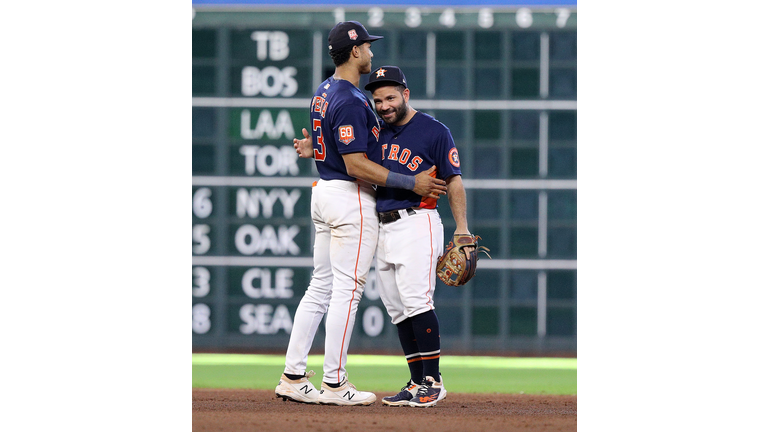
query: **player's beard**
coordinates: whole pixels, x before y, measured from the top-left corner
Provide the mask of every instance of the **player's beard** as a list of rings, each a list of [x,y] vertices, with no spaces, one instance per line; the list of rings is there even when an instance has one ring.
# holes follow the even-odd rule
[[[376,111],[379,115],[386,123],[391,124],[397,124],[407,115],[408,111],[408,105],[403,100],[403,103],[396,107],[394,107],[387,111]],[[395,113],[394,117],[387,119],[383,116],[393,112]]]

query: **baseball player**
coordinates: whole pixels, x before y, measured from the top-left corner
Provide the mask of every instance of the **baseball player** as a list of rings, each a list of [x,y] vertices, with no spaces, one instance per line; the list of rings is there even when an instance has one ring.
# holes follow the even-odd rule
[[[433,300],[436,281],[436,264],[443,251],[443,226],[437,210],[437,200],[431,197],[423,197],[407,190],[384,187],[377,190],[377,210],[379,218],[379,239],[376,254],[376,271],[378,291],[392,321],[397,327],[400,341],[412,377],[399,394],[381,399],[384,405],[394,406],[431,407],[447,395],[439,370],[440,342],[439,324]],[[394,66],[383,66],[371,74],[365,89],[371,91],[376,111],[384,122],[379,141],[380,148],[379,157],[383,166],[393,172],[408,174],[424,172],[434,164],[437,168],[436,175],[447,182],[449,203],[456,223],[456,233],[469,233],[466,215],[466,196],[462,181],[458,152],[448,128],[431,116],[417,111],[409,105],[409,91],[405,76],[399,68]]]
[[[378,232],[374,184],[397,188],[435,199],[446,192],[445,182],[429,175],[435,168],[420,174],[391,172],[374,161],[378,161],[380,127],[369,100],[358,87],[361,74],[371,72],[371,42],[382,38],[371,35],[359,22],[350,21],[337,24],[329,33],[329,51],[336,67],[335,73],[318,87],[310,105],[311,137],[304,128],[304,142],[312,142],[310,154],[314,157],[320,178],[312,187],[311,211],[316,233],[314,249],[314,272],[308,288],[297,309],[286,355],[286,367],[275,391],[277,396],[299,402],[338,405],[371,405],[376,399],[374,393],[359,391],[348,381],[345,367],[348,347],[358,306],[376,247]],[[323,383],[319,393],[308,379],[314,372],[306,372],[307,357],[319,324],[327,312]],[[295,147],[301,141],[294,140]]]

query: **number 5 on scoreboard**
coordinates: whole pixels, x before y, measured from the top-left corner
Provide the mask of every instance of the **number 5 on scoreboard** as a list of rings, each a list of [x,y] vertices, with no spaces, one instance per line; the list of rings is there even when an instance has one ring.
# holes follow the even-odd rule
[[[324,161],[326,157],[326,149],[322,132],[320,119],[313,119],[313,131],[319,131],[317,137],[317,143],[321,148],[314,147],[314,157],[316,161]]]

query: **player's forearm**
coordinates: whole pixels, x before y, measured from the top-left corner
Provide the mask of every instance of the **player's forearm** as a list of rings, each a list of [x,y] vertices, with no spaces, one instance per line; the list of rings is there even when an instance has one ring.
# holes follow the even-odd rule
[[[346,166],[348,175],[376,185],[407,190],[410,190],[421,196],[437,199],[442,195],[445,195],[447,190],[446,182],[440,179],[435,178],[436,172],[435,166],[414,176],[393,172],[376,163],[369,160],[364,156],[364,153],[351,153],[342,155]]]
[[[448,189],[447,194],[452,213],[456,224],[456,233],[469,233],[466,210],[466,195],[462,180],[460,175],[451,176],[447,181],[447,185]]]
[[[376,185],[385,186],[390,171],[377,163],[371,161],[363,156],[363,153],[352,153],[343,155],[344,162],[346,166],[348,175]]]

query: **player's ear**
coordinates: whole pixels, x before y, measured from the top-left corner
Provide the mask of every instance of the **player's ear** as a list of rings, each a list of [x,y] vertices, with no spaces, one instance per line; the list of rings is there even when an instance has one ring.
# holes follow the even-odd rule
[[[409,99],[410,92],[408,88],[407,88],[403,90],[402,94],[405,102],[408,103]]]

